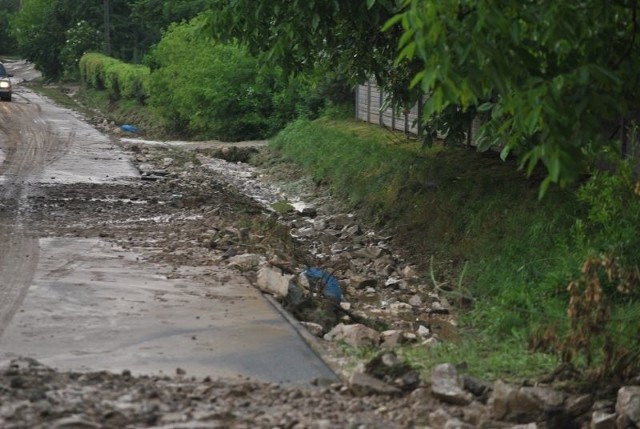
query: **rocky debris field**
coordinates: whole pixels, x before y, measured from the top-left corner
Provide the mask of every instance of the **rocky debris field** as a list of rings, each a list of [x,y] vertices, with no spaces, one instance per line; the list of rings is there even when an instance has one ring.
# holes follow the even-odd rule
[[[437,366],[426,380],[393,350],[400,344],[427,347],[455,338],[455,322],[449,302],[426,284],[423,277],[393,246],[393,240],[371,229],[299,178],[289,180],[288,187],[268,185],[261,169],[219,159],[217,155],[230,157],[227,149],[215,154],[208,150],[186,151],[164,145],[126,144],[142,176],[128,183],[52,185],[44,192],[30,191],[25,216],[33,230],[42,236],[100,237],[124,248],[132,248],[145,259],[171,266],[176,278],[185,275],[179,267],[224,265],[243,273],[258,287],[275,298],[307,328],[313,346],[327,351],[328,360],[344,381],[327,386],[319,382],[306,386],[286,387],[245,380],[195,380],[181,370],[173,377],[134,377],[126,370],[122,374],[57,372],[28,359],[18,359],[0,371],[0,428],[47,428],[150,427],[175,428],[512,428],[635,427],[640,421],[640,386],[633,385],[596,392],[563,393],[543,386],[513,386],[501,382],[487,383],[457,372],[461,369],[447,364]],[[346,361],[340,353],[343,344],[371,351],[362,362]]]

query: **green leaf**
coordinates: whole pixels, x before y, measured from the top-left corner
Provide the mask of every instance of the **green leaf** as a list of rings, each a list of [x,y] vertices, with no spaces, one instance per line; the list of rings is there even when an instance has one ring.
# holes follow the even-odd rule
[[[508,156],[511,151],[511,149],[509,145],[507,145],[501,150],[500,154],[500,158],[504,161],[506,160]]]
[[[560,176],[561,164],[559,156],[555,153],[547,162],[547,167],[551,181],[558,182]]]
[[[367,9],[371,9],[374,5],[376,2],[376,0],[367,0]]]
[[[388,20],[386,22],[383,26],[381,31],[384,32],[388,31],[389,29],[398,23],[403,20],[404,14],[399,14],[394,16]]]
[[[409,87],[412,88],[413,88],[421,82],[425,76],[425,72],[426,71],[422,70],[415,75],[412,80]]]
[[[543,181],[540,186],[538,196],[538,200],[542,200],[546,194],[547,191],[552,182],[549,176],[547,176]]]
[[[478,106],[476,110],[481,113],[490,111],[493,107],[493,103],[489,102],[486,102]]]

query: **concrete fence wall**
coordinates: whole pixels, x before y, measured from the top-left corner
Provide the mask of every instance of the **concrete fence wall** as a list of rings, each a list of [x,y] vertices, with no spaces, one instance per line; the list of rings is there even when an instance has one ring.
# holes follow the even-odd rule
[[[407,134],[421,135],[422,131],[420,123],[418,119],[421,115],[421,102],[412,108],[403,112],[394,112],[391,106],[386,106],[387,96],[372,80],[362,85],[359,85],[356,90],[356,119],[380,125],[393,130],[403,131]]]
[[[358,86],[356,90],[356,119],[379,125],[392,130],[396,130],[422,137],[422,124],[418,119],[422,114],[421,106],[424,100],[420,100],[416,106],[404,112],[394,112],[390,106],[384,106],[388,96],[376,85],[375,81],[370,80],[364,84]],[[640,111],[634,111],[626,117],[607,125],[603,131],[610,139],[619,139],[622,144],[622,156],[633,158],[636,162],[636,172],[640,177],[640,132],[637,127],[640,122]],[[472,122],[467,134],[465,144],[475,146],[482,120],[480,117],[476,117]],[[503,147],[497,146],[491,149],[499,152]],[[442,134],[438,138],[445,138]]]

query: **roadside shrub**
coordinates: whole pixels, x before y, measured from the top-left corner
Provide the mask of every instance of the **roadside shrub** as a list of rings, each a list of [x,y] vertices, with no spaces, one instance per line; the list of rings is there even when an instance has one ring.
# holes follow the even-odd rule
[[[99,53],[86,53],[81,58],[79,62],[80,75],[81,81],[91,88],[102,90],[106,89],[106,80],[105,73],[106,69],[109,65],[118,61],[118,60]]]
[[[316,117],[323,106],[315,100],[316,85],[312,77],[302,76],[286,78],[281,70],[264,68],[256,58],[252,56],[242,46],[218,43],[202,35],[201,27],[205,21],[197,18],[188,23],[173,24],[145,60],[152,69],[149,88],[151,104],[157,107],[168,129],[200,138],[215,138],[233,141],[248,139],[264,138],[273,135],[296,117]]]
[[[112,101],[123,98],[136,100],[143,105],[148,95],[148,84],[150,72],[148,67],[141,65],[128,64],[116,59],[97,53],[87,53],[81,58],[79,63],[80,75],[82,81],[89,87],[100,90],[107,90],[108,94]]]
[[[231,140],[247,139],[264,137],[269,132],[268,117],[270,110],[270,89],[258,85],[258,63],[239,46],[217,44],[199,34],[200,20],[196,19],[188,23],[172,25],[160,42],[151,52],[147,59],[153,68],[150,79],[150,103],[157,108],[169,129],[187,133],[193,136]]]

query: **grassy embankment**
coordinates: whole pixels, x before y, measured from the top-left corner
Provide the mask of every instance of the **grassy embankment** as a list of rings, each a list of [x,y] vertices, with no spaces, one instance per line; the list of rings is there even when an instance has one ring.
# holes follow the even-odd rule
[[[527,345],[529,334],[550,320],[564,321],[568,296],[565,288],[580,262],[570,249],[571,231],[579,206],[572,192],[554,188],[542,202],[537,199],[539,180],[525,178],[511,162],[503,162],[494,154],[481,154],[466,148],[423,147],[399,134],[356,121],[323,119],[312,122],[300,120],[291,125],[272,141],[272,146],[285,159],[301,165],[317,183],[328,185],[333,193],[346,201],[371,221],[391,233],[404,250],[425,272],[423,282],[458,307],[461,327],[459,339],[430,350],[411,348],[405,352],[414,363],[427,369],[436,363],[444,361],[467,365],[470,373],[487,378],[522,378],[539,376],[553,369],[557,362],[553,356],[529,351]]]

